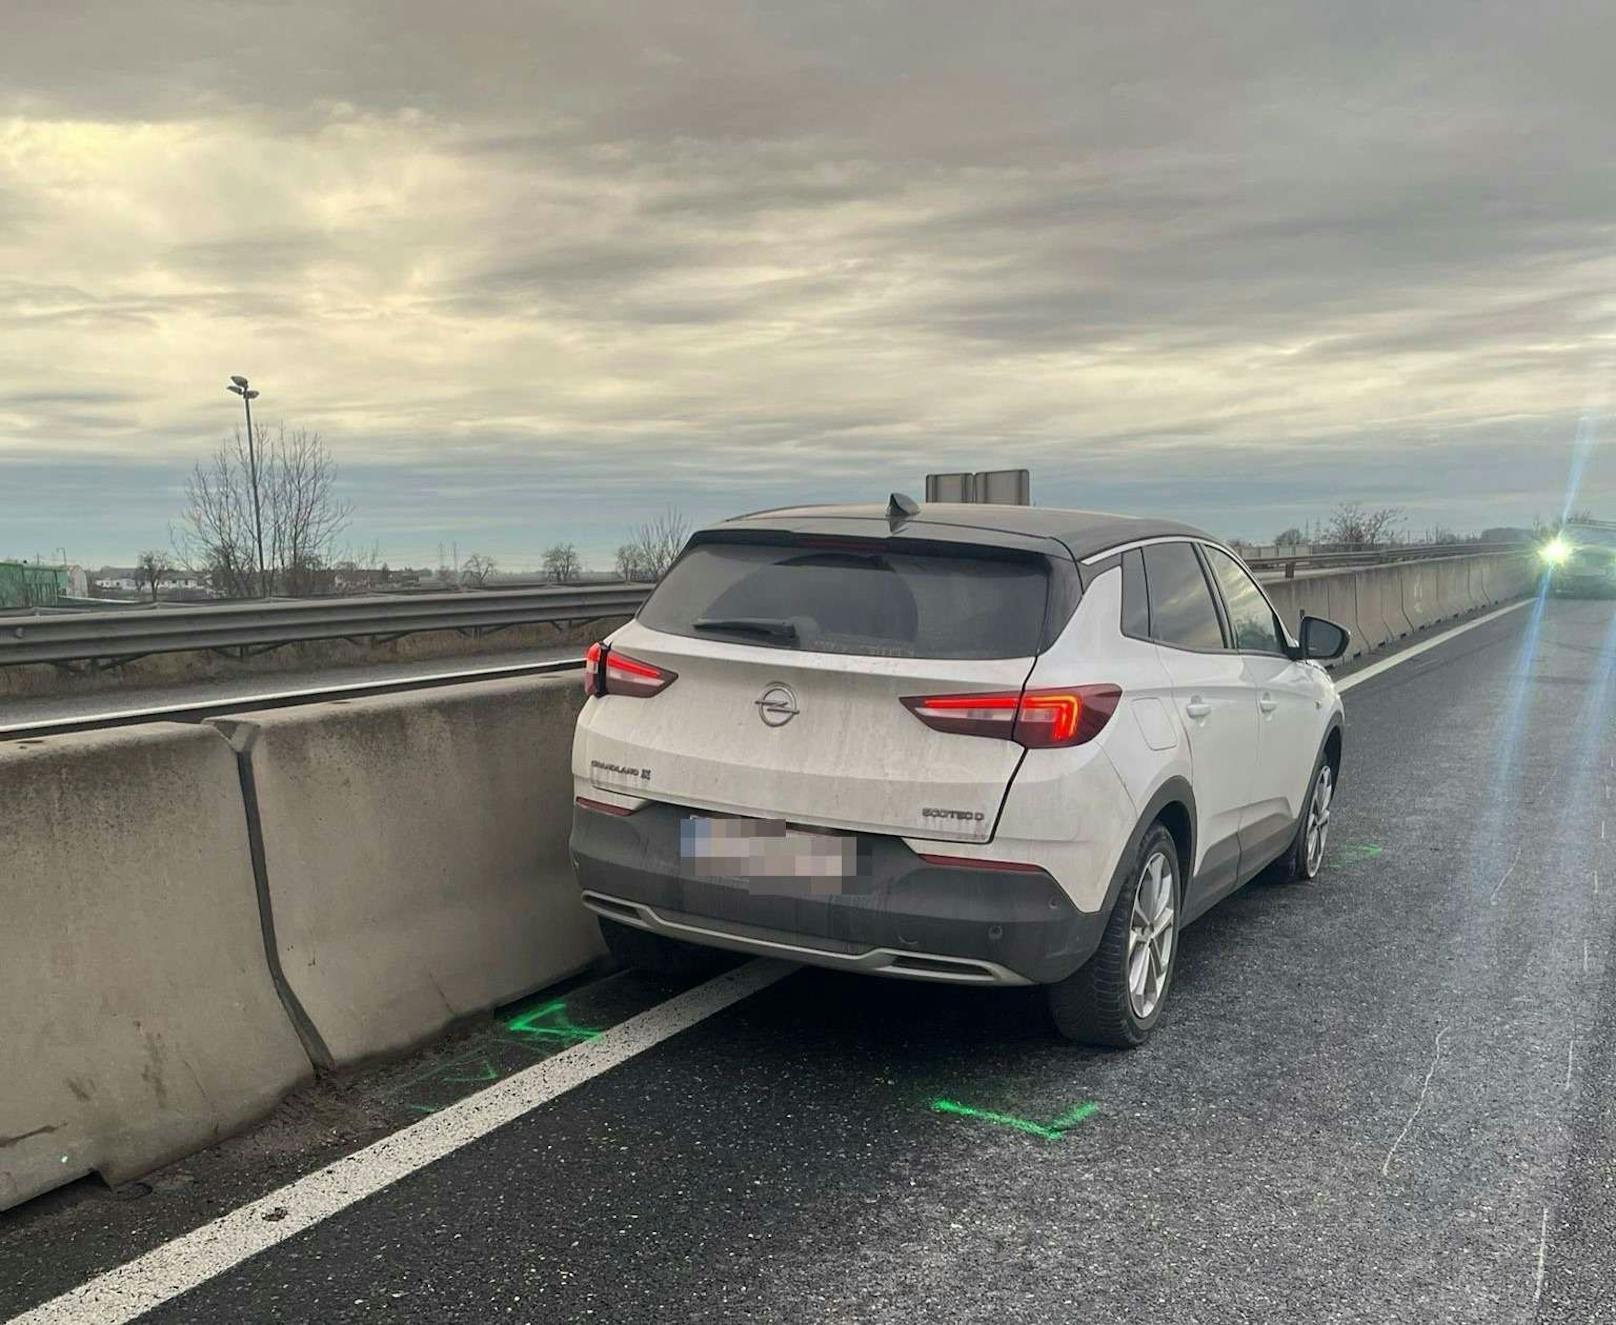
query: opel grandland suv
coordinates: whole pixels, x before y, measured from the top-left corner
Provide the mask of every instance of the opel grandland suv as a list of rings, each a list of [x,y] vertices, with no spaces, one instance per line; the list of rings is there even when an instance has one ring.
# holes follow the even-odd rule
[[[1196,529],[1164,521],[1019,506],[920,505],[899,494],[883,505],[782,509],[736,518],[697,532],[633,620],[589,650],[573,755],[576,803],[571,849],[585,904],[599,915],[609,947],[625,963],[667,972],[697,970],[715,947],[880,975],[978,985],[1044,984],[1056,1027],[1073,1040],[1136,1046],[1156,1024],[1172,984],[1180,928],[1265,868],[1307,880],[1321,869],[1341,753],[1342,703],[1320,661],[1344,652],[1347,632],[1323,619],[1305,619],[1295,640],[1236,554]]]

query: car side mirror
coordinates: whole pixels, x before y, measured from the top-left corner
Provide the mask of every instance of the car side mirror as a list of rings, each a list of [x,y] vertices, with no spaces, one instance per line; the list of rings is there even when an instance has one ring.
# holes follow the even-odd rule
[[[1350,634],[1345,628],[1324,618],[1303,616],[1300,627],[1301,656],[1306,660],[1327,661],[1339,659],[1346,651],[1350,642]]]

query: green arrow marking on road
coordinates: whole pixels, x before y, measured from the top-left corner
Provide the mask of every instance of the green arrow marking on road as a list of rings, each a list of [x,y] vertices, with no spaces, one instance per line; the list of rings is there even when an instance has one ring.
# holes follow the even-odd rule
[[[507,1030],[526,1039],[537,1041],[560,1041],[575,1043],[596,1038],[601,1032],[595,1029],[574,1025],[567,1016],[564,999],[554,999],[519,1014],[504,1023]]]
[[[931,1100],[931,1108],[935,1112],[976,1119],[1003,1125],[1046,1140],[1059,1140],[1067,1131],[1083,1122],[1099,1108],[1098,1101],[1084,1101],[1047,1124],[998,1112],[981,1109],[944,1098]]]
[[[1347,866],[1376,858],[1382,854],[1384,848],[1378,843],[1345,843],[1338,848],[1333,863],[1340,866]]]

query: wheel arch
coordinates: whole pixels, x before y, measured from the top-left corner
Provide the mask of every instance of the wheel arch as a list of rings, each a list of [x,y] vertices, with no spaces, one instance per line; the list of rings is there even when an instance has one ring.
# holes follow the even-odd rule
[[[1109,917],[1130,871],[1144,837],[1151,827],[1159,822],[1167,828],[1179,849],[1180,905],[1183,905],[1183,891],[1193,874],[1196,844],[1195,835],[1196,813],[1194,793],[1186,777],[1175,775],[1166,779],[1146,801],[1124,845],[1106,895],[1103,914]]]
[[[1344,723],[1342,717],[1338,714],[1333,716],[1327,730],[1321,748],[1322,755],[1331,764],[1333,777],[1340,779],[1344,737]]]

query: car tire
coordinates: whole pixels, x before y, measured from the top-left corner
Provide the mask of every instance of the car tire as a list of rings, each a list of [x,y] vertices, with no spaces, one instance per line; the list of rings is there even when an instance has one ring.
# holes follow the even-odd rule
[[[1321,752],[1312,773],[1303,809],[1292,844],[1281,861],[1280,880],[1287,883],[1308,882],[1316,878],[1323,868],[1326,854],[1328,832],[1336,784],[1336,770],[1325,752]]]
[[[656,975],[675,978],[703,977],[715,972],[725,964],[726,955],[718,950],[684,942],[606,918],[600,918],[600,928],[608,949],[615,960],[625,966]]]
[[[1182,899],[1182,864],[1174,837],[1158,822],[1148,829],[1137,847],[1096,952],[1085,965],[1068,978],[1046,988],[1047,1005],[1058,1033],[1073,1042],[1128,1049],[1143,1044],[1161,1017],[1176,967]]]

